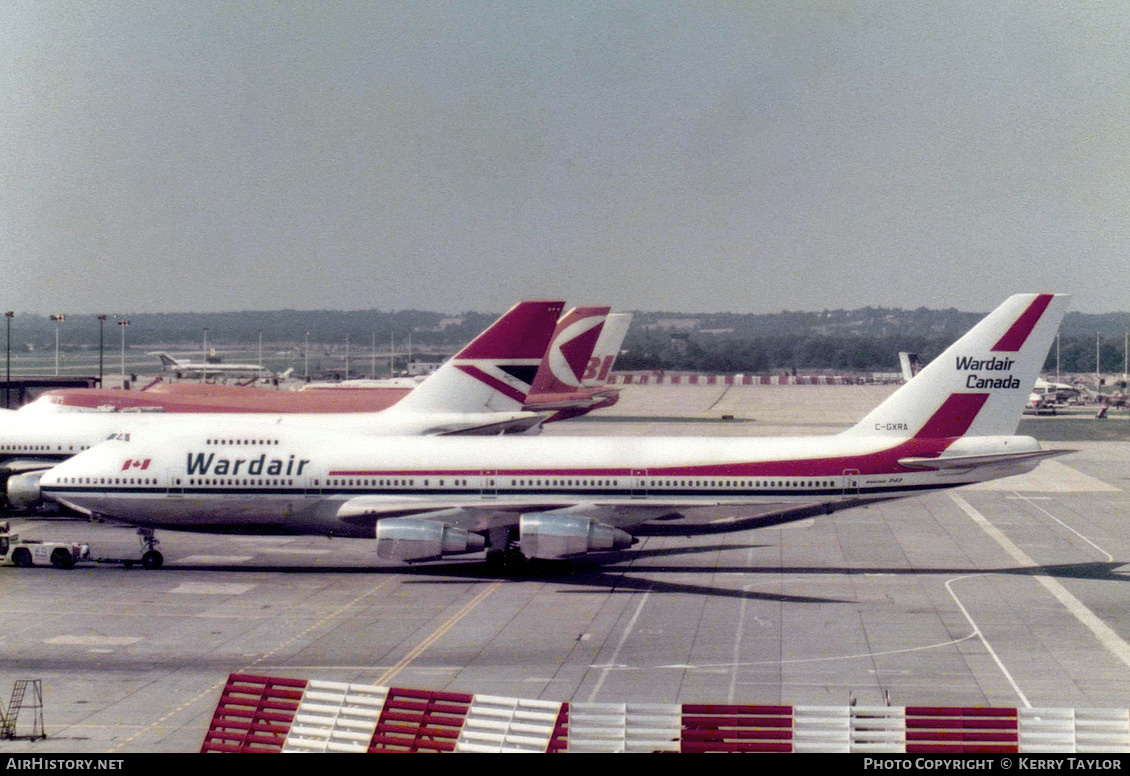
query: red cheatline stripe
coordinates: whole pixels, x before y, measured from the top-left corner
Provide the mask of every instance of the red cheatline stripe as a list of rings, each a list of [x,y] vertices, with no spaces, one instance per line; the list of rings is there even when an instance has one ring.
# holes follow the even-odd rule
[[[971,418],[975,413],[939,410],[920,435],[875,452],[843,455],[829,458],[791,459],[678,466],[652,467],[643,472],[619,466],[601,469],[532,468],[493,469],[493,476],[500,478],[512,477],[559,478],[556,482],[543,482],[548,486],[562,486],[561,478],[589,478],[637,476],[641,478],[710,477],[734,478],[765,477],[813,477],[842,475],[845,469],[857,469],[861,474],[888,472],[899,458],[910,456],[937,456],[961,433],[949,433],[964,418]],[[409,470],[334,470],[328,473],[332,477],[416,477],[481,476],[485,470],[455,469]]]
[[[1019,351],[1034,327],[1041,317],[1054,296],[1053,294],[1041,294],[1036,298],[995,345],[991,351]]]

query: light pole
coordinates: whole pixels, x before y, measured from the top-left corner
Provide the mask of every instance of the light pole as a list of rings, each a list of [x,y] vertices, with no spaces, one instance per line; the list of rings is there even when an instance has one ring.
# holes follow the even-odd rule
[[[11,321],[14,316],[14,311],[6,311],[5,315],[7,323],[7,348],[5,398],[5,408],[10,408],[10,399],[9,395],[11,376],[10,361],[11,349],[10,345],[11,341]]]
[[[50,319],[55,322],[55,375],[59,376],[59,324],[65,320],[65,315],[61,314],[50,314]]]
[[[97,318],[99,322],[99,327],[100,331],[99,336],[99,388],[103,388],[103,363],[104,341],[104,324],[107,317],[105,314],[98,314]]]
[[[131,324],[129,320],[118,320],[116,324],[120,327],[121,335],[121,373],[122,387],[125,388],[125,371],[124,367],[125,337],[125,327]]]
[[[306,382],[309,382],[308,355],[309,355],[309,336],[310,332],[306,330],[305,335],[304,358],[304,377]]]

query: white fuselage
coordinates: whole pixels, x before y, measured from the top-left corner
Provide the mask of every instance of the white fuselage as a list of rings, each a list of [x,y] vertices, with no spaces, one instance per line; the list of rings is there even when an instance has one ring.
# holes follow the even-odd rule
[[[218,432],[228,428],[249,425],[264,429],[289,428],[306,428],[371,435],[423,435],[461,432],[473,429],[504,427],[509,424],[528,423],[533,427],[540,419],[536,414],[524,411],[467,413],[399,411],[395,406],[379,412],[361,413],[228,413],[221,416],[186,413],[111,412],[35,413],[0,410],[0,459],[27,456],[60,461],[100,443],[112,434],[138,431],[158,426],[174,433],[208,427]]]
[[[750,511],[752,515],[796,506],[894,498],[1032,469],[1036,461],[1018,461],[986,472],[913,468],[898,463],[899,459],[938,455],[951,440],[904,440],[851,436],[770,439],[614,438],[368,438],[286,427],[232,426],[225,435],[175,434],[168,428],[134,433],[104,443],[50,470],[40,482],[45,494],[79,510],[140,525],[209,530],[247,530],[371,536],[375,520],[463,508],[460,526],[480,532],[527,512],[580,507],[601,512],[603,521],[628,525],[692,509],[717,509],[719,515],[740,516],[744,506],[771,507]],[[1027,436],[987,440],[982,452],[1039,450],[1039,446]],[[974,450],[973,440],[963,440],[965,451]]]

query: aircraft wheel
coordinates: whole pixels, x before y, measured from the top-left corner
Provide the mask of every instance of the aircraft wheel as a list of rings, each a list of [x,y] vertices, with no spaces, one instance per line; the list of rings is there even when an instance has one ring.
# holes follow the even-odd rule
[[[494,575],[501,575],[505,570],[506,555],[504,551],[498,550],[487,551],[486,558],[486,563],[488,572]]]
[[[33,561],[32,556],[29,550],[25,548],[18,548],[13,554],[12,558],[15,565],[19,567],[29,567],[33,565]]]
[[[56,548],[51,555],[51,562],[54,567],[62,569],[70,569],[74,567],[74,560],[71,554],[68,550],[61,548]]]
[[[159,551],[153,550],[149,550],[142,555],[141,561],[143,568],[150,570],[160,569],[163,564],[163,556]]]
[[[506,550],[505,555],[505,567],[508,574],[513,575],[520,575],[526,573],[528,569],[528,560],[524,554],[516,547],[511,547]]]

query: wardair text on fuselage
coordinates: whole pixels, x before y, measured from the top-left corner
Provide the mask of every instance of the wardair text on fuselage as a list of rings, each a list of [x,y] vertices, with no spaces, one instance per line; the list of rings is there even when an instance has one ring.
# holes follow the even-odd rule
[[[217,456],[213,453],[191,453],[187,453],[186,470],[189,475],[236,476],[240,475],[253,476],[295,476],[303,474],[304,468],[310,463],[309,459],[296,460],[294,454],[286,458],[269,458],[264,454],[251,458],[238,458],[230,459]]]

